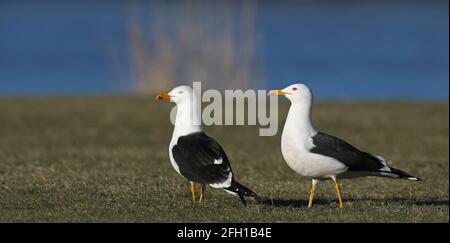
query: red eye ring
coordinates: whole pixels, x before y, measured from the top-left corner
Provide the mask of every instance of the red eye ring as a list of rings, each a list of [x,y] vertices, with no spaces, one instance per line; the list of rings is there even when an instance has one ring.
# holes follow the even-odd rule
[[[297,87],[294,87],[293,90],[296,91],[297,89]]]

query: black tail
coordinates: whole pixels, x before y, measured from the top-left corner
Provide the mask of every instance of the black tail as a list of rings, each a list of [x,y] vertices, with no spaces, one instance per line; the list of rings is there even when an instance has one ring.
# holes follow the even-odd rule
[[[405,172],[394,168],[389,168],[391,169],[391,173],[397,178],[402,179],[414,181],[422,181],[422,179],[415,177]]]
[[[255,193],[248,188],[237,182],[238,181],[233,180],[230,187],[226,188],[225,189],[231,192],[238,194],[241,200],[244,205],[247,205],[244,197],[251,197],[257,200],[259,200],[259,198],[256,193]]]

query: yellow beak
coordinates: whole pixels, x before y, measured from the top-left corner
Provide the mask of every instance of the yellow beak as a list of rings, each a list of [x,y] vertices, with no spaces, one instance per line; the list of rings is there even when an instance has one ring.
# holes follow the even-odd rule
[[[167,93],[160,93],[160,94],[156,96],[156,100],[170,100],[171,96]]]
[[[285,92],[281,90],[270,90],[268,94],[269,95],[275,95],[280,96],[285,95],[290,93],[286,92]]]

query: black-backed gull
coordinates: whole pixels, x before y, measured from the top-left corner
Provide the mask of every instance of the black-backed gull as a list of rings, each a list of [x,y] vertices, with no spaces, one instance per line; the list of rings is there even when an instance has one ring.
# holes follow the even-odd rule
[[[155,98],[158,100],[168,100],[175,103],[177,107],[176,119],[172,137],[169,147],[169,155],[172,166],[177,172],[191,183],[192,202],[195,202],[195,182],[202,185],[199,197],[199,204],[203,199],[206,185],[216,188],[221,188],[230,193],[239,196],[242,202],[246,205],[244,197],[249,197],[258,198],[255,193],[235,180],[228,158],[219,143],[205,134],[202,128],[197,94],[188,86],[179,86],[167,93],[161,93]]]
[[[394,168],[390,167],[385,159],[379,156],[364,152],[359,150],[343,140],[316,130],[312,124],[311,119],[311,113],[313,97],[309,88],[303,84],[293,84],[282,90],[271,90],[267,95],[272,95],[285,96],[291,103],[291,104],[284,127],[281,140],[281,147],[283,158],[292,169],[298,173],[308,178],[312,178],[312,187],[310,191],[309,202],[308,207],[312,207],[313,199],[317,183],[322,180],[332,179],[335,183],[335,187],[339,201],[339,207],[342,208],[343,206],[338,179],[346,179],[367,176],[375,176],[419,181],[420,179]]]

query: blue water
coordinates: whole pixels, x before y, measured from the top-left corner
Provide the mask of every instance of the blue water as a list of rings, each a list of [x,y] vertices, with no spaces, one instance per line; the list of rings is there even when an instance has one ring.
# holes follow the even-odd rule
[[[333,1],[321,1],[293,2],[259,1],[257,7],[256,24],[258,33],[260,62],[265,73],[268,88],[280,88],[295,82],[304,82],[310,85],[318,98],[347,100],[368,99],[448,100],[449,62],[448,1],[425,1],[351,1],[337,4]],[[0,1],[0,95],[45,95],[112,94],[129,92],[132,80],[127,45],[127,22],[130,16],[130,4],[118,1],[98,2],[19,1]],[[176,3],[164,10],[168,14],[178,7]]]

